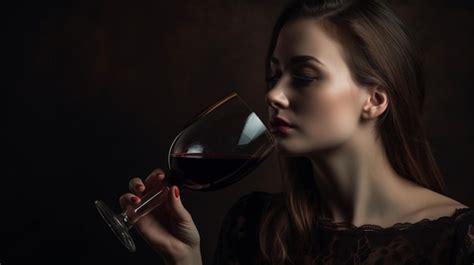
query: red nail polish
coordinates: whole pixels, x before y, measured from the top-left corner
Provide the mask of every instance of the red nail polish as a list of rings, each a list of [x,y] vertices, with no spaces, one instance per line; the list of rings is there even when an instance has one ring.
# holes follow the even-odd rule
[[[174,194],[176,198],[179,198],[179,188],[177,187],[176,186]]]
[[[134,203],[138,203],[139,202],[139,198],[135,197],[131,197],[132,202]]]
[[[143,185],[139,184],[138,183],[135,187],[136,190],[139,191],[143,191],[144,188]]]

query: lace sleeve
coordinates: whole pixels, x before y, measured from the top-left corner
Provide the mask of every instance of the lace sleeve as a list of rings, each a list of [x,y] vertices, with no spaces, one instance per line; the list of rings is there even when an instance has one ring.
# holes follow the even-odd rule
[[[252,192],[241,197],[230,209],[225,216],[221,226],[213,259],[212,265],[243,265],[254,264],[254,259],[257,252],[257,234],[258,224],[263,212],[268,204],[271,194],[263,192]]]
[[[457,217],[458,227],[457,225],[456,234],[455,251],[454,255],[455,255],[453,264],[458,265],[474,265],[474,211],[470,211]]]

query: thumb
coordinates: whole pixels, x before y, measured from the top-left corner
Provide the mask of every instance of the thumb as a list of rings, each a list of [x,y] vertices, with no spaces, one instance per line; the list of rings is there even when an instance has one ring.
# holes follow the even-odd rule
[[[170,207],[174,215],[178,222],[192,222],[192,218],[190,214],[184,207],[181,200],[180,191],[178,187],[174,185],[171,188],[169,195],[171,197],[169,201],[170,201]]]

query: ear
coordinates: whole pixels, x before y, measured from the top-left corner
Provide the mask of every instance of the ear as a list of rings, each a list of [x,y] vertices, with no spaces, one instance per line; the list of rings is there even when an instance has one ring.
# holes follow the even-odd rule
[[[372,87],[367,87],[367,95],[364,101],[362,108],[362,118],[370,120],[374,119],[383,114],[386,110],[388,106],[388,96],[385,90],[378,86]]]

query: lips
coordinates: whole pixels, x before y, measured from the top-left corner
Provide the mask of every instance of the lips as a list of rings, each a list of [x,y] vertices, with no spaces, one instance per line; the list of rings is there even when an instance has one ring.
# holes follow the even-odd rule
[[[295,127],[286,120],[284,118],[278,117],[274,117],[270,122],[271,126],[274,127],[284,126],[287,127]]]
[[[291,124],[286,120],[283,118],[279,117],[275,117],[270,121],[271,127],[271,132],[273,133],[288,134],[295,126]]]

